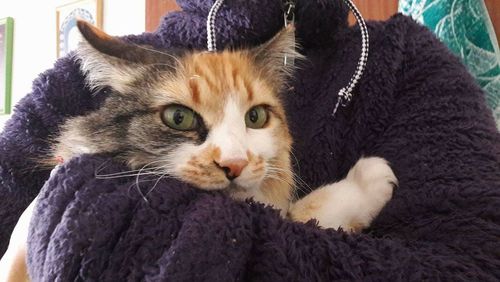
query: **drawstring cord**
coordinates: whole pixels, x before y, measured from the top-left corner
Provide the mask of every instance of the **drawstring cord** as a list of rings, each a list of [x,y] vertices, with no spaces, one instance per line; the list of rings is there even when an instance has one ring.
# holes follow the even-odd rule
[[[368,59],[369,51],[369,36],[367,27],[365,22],[361,14],[358,9],[351,0],[343,0],[344,2],[352,12],[357,21],[360,28],[362,40],[361,54],[358,62],[356,70],[354,74],[351,78],[347,86],[344,87],[339,90],[337,102],[331,116],[335,115],[340,105],[344,107],[349,103],[352,98],[352,92],[358,83],[362,76],[365,70]]]
[[[353,0],[342,0],[344,2],[353,14],[360,28],[362,42],[360,59],[359,58],[355,72],[347,85],[339,90],[338,94],[338,98],[332,114],[333,117],[340,106],[344,107],[351,101],[353,93],[352,92],[361,78],[366,68],[369,52],[369,36],[366,24],[361,14],[358,9],[352,1]],[[216,44],[215,18],[224,1],[225,0],[216,0],[210,10],[207,19],[207,47],[208,51],[213,52],[217,51]],[[285,26],[294,21],[294,11],[295,5],[293,0],[287,0],[285,3],[285,14],[284,12]],[[286,57],[284,64],[288,64]]]
[[[206,30],[207,28],[207,48],[209,52],[213,52],[217,51],[216,44],[215,18],[218,12],[224,1],[225,0],[216,0],[212,6],[209,12],[207,19]]]

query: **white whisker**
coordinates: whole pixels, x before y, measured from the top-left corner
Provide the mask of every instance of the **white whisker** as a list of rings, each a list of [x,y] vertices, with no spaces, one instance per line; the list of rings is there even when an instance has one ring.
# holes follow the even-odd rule
[[[137,177],[139,174],[140,173],[132,173],[128,174],[118,175],[99,175],[94,178],[102,180],[105,179],[113,179],[122,178],[133,177]],[[140,174],[141,175],[161,175],[161,173],[159,172],[154,171],[152,172],[147,172],[141,173]]]
[[[107,174],[98,174],[105,168],[102,166],[108,162],[107,160],[105,163],[95,170],[94,177],[97,179],[112,179],[126,177],[133,177],[137,176],[137,174],[141,173],[144,175],[159,174],[161,174],[156,172],[163,169],[161,168],[163,167],[156,167],[148,168],[146,167],[156,163],[163,162],[163,160],[158,160],[160,161],[154,161],[147,164],[140,169],[136,170],[131,170],[113,173]]]
[[[309,193],[314,190],[299,176],[291,171],[286,170],[281,168],[269,165],[267,168],[268,173],[265,174],[268,176],[274,176],[273,179],[276,179],[277,175],[275,174],[283,173],[288,174],[290,173],[293,181],[292,182],[294,183],[289,183],[289,181],[286,181],[287,184],[292,185],[294,188],[294,193],[296,198],[297,196],[297,190],[298,190],[305,193]],[[284,181],[283,179],[279,179],[279,180]]]
[[[145,194],[145,197],[147,197],[156,187],[160,181],[161,179],[168,178],[175,178],[170,176],[169,177],[166,173],[162,175],[156,180],[156,181],[152,188]]]

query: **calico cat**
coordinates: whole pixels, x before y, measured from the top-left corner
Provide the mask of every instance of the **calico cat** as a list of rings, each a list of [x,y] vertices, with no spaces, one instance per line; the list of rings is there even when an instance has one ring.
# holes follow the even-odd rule
[[[280,97],[288,70],[283,66],[282,55],[299,56],[289,42],[290,32],[281,32],[272,40],[255,49],[229,50],[218,52],[190,52],[183,50],[165,53],[148,47],[130,44],[107,35],[90,25],[80,21],[78,25],[85,40],[77,51],[90,86],[94,88],[111,87],[112,92],[100,109],[88,115],[71,119],[63,126],[54,149],[54,154],[59,159],[66,160],[84,153],[112,153],[116,158],[125,162],[134,170],[145,168],[157,171],[159,175],[166,174],[205,190],[225,190],[233,196],[240,198],[252,197],[256,200],[271,204],[285,213],[291,200],[293,182],[289,156],[292,143]]]
[[[286,29],[267,42],[254,48],[208,52],[179,50],[161,51],[151,47],[132,44],[110,36],[85,22],[79,20],[78,27],[84,38],[77,52],[78,57],[90,87],[97,88],[110,87],[111,93],[100,109],[87,115],[69,119],[63,126],[53,148],[54,159],[65,161],[82,154],[107,153],[128,164],[134,173],[140,170],[154,174],[171,176],[205,190],[222,190],[235,199],[251,198],[280,210],[282,216],[303,222],[315,218],[321,227],[342,228],[348,232],[358,232],[367,227],[390,199],[397,179],[386,161],[376,157],[360,159],[342,181],[321,187],[298,201],[294,199],[295,180],[290,161],[292,142],[281,97],[286,94],[286,80],[293,70],[283,63],[284,56],[300,59],[294,44],[293,31]],[[21,238],[20,242],[12,242],[2,263],[9,266],[11,272],[24,267],[15,261],[24,262],[26,238],[32,204],[18,224],[12,238]]]

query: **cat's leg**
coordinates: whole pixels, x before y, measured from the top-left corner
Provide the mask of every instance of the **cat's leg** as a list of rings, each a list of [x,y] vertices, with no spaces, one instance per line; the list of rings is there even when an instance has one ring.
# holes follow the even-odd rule
[[[397,180],[392,170],[388,164],[384,159],[376,157],[361,158],[349,172],[346,178],[338,182],[320,187],[305,197],[301,199],[292,205],[289,211],[289,215],[293,220],[305,222],[313,218],[316,219],[321,227],[330,228],[336,228],[340,227],[347,232],[359,232],[370,225],[372,221],[391,198],[395,185],[397,185]]]
[[[27,242],[30,223],[33,211],[37,198],[35,198],[25,211],[24,211],[15,227],[11,236],[8,248],[6,252],[0,261],[0,282],[21,282],[30,281],[27,270],[26,260],[27,248]]]

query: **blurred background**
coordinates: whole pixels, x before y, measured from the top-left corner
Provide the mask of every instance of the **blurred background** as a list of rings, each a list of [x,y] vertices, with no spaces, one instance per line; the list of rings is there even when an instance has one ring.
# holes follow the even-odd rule
[[[12,107],[24,96],[31,91],[32,81],[42,72],[52,67],[57,58],[58,52],[58,29],[57,14],[58,8],[76,2],[65,0],[0,0],[0,19],[9,17],[13,19],[14,25],[13,31],[12,66],[12,72],[11,103]],[[144,0],[102,0],[102,26],[108,33],[116,35],[135,34],[145,32],[146,4]],[[0,131],[9,115],[4,113],[0,118]],[[65,19],[60,19],[61,25]]]

